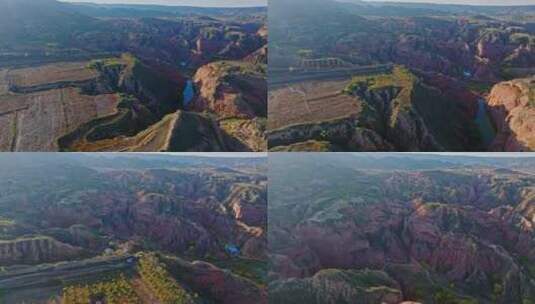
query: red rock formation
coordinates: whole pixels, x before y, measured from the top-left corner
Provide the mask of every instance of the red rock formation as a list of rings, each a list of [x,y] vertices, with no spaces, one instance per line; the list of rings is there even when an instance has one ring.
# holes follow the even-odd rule
[[[267,86],[264,75],[255,72],[255,65],[225,62],[219,62],[206,65],[200,68],[193,79],[198,90],[198,96],[191,106],[194,111],[206,111],[214,113],[219,117],[223,118],[227,118],[231,117],[252,119],[258,116],[265,116],[267,112]]]
[[[494,86],[487,100],[492,119],[497,129],[497,135],[491,147],[492,151],[530,151],[535,150],[535,78],[529,78],[527,79],[519,79],[500,83]]]

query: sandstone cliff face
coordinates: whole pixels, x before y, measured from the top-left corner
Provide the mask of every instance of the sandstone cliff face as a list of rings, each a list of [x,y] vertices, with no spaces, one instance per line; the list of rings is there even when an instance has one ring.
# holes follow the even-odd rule
[[[519,79],[500,83],[494,86],[487,100],[488,105],[490,109],[491,116],[497,130],[497,135],[491,146],[492,151],[531,151],[535,150],[535,78],[528,78],[526,79]]]
[[[265,122],[267,118],[267,88],[264,67],[255,63],[223,62],[218,62],[204,65],[196,72],[194,80],[198,95],[188,107],[191,111],[215,114],[214,128],[218,130],[224,150],[241,151],[267,151],[267,143],[265,137]]]
[[[51,238],[47,237],[36,237],[34,238],[26,238],[9,241],[0,241],[0,264],[6,265],[13,264],[35,264],[62,261],[77,258],[84,252],[81,248],[62,243]]]
[[[197,71],[194,80],[195,84],[199,91],[198,95],[191,108],[197,111],[206,111],[214,113],[219,117],[224,118],[234,117],[235,118],[246,118],[251,119],[260,116],[265,118],[267,111],[267,86],[265,76],[258,68],[258,66],[252,64],[233,62],[216,62],[202,67]]]
[[[250,226],[263,226],[267,225],[267,217],[265,216],[267,213],[267,194],[262,188],[251,185],[234,185],[227,199],[227,204],[232,210],[236,219]]]

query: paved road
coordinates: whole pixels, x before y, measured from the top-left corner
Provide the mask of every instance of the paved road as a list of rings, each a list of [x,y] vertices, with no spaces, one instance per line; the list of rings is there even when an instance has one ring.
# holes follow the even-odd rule
[[[9,290],[32,287],[45,286],[71,280],[82,277],[101,274],[109,272],[113,272],[119,270],[123,270],[135,267],[135,257],[131,255],[116,257],[102,257],[85,260],[35,266],[31,267],[26,267],[19,270],[13,270],[6,273],[0,273],[0,290]]]
[[[389,64],[384,65],[364,66],[353,68],[348,68],[324,70],[304,70],[302,69],[290,71],[286,69],[269,69],[269,87],[276,87],[298,82],[317,80],[325,80],[344,79],[359,75],[382,73],[389,72],[393,69],[393,65]]]

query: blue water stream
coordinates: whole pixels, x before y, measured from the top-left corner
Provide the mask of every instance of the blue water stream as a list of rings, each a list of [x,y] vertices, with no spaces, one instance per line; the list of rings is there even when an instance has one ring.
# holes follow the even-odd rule
[[[484,146],[487,147],[491,144],[495,137],[496,133],[487,112],[485,99],[478,99],[478,110],[475,121],[478,127]]]
[[[195,94],[194,89],[193,82],[190,80],[188,80],[186,84],[186,86],[183,92],[183,103],[184,107],[188,105],[192,100]]]

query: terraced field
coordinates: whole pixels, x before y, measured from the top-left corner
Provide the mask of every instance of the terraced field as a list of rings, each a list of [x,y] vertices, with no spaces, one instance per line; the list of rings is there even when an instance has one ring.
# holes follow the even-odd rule
[[[360,112],[360,105],[357,99],[342,92],[347,85],[351,82],[350,78],[342,80],[316,81],[308,81],[293,84],[273,90],[269,92],[269,115],[268,129],[273,130],[299,124],[316,123],[350,116]]]
[[[98,73],[94,70],[88,68],[89,62],[85,61],[79,62],[63,62],[34,67],[24,68],[7,71],[5,76],[11,85],[21,88],[68,82],[73,82],[88,81],[97,77]]]
[[[142,86],[146,83],[136,78],[135,69],[146,69],[136,59],[128,55],[124,55],[120,58],[114,58],[93,61],[65,62],[11,70],[2,70],[0,84],[0,125],[3,130],[0,134],[0,151],[85,151],[122,150],[127,148],[120,145],[124,137],[132,136],[157,121],[159,108],[147,109],[148,99],[144,103],[134,96],[122,92],[128,87],[138,88],[137,90],[153,90]],[[133,145],[130,150],[143,149]],[[167,130],[158,136],[166,136]]]
[[[57,139],[65,134],[73,131],[81,125],[94,119],[115,114],[119,100],[116,94],[109,94],[91,95],[83,94],[81,88],[75,86],[76,83],[91,81],[96,79],[98,73],[86,67],[89,62],[77,62],[73,63],[62,63],[37,67],[12,70],[1,70],[0,75],[0,128],[5,131],[0,133],[0,151],[58,151]],[[31,93],[17,93],[12,90],[29,90]]]

